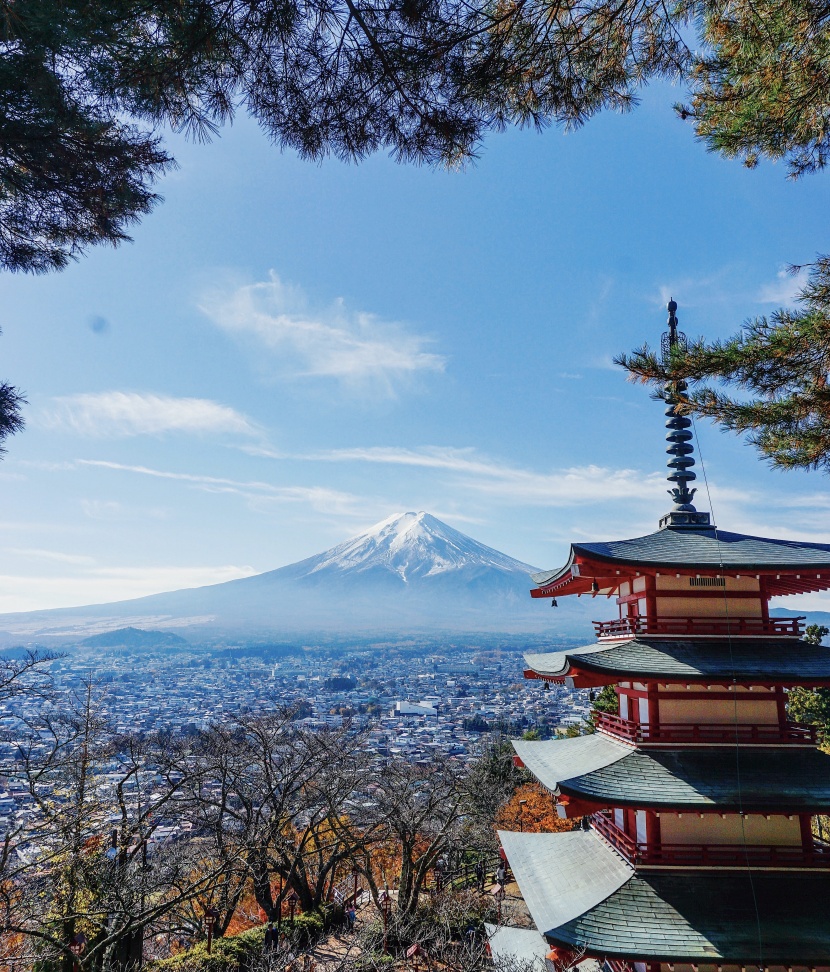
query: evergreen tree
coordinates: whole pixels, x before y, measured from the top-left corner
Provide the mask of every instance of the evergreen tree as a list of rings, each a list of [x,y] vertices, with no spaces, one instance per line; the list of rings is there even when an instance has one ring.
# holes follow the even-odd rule
[[[5,382],[0,382],[0,460],[6,454],[4,443],[7,438],[23,429],[25,423],[22,414],[22,406],[26,404],[26,400],[20,390]]]
[[[789,718],[795,721],[817,726],[821,740],[825,742],[830,738],[830,689],[824,688],[813,690],[802,688],[794,688],[789,692],[787,709]],[[830,634],[830,629],[820,625],[808,625],[805,631],[804,640],[811,644],[821,644],[824,637]]]
[[[681,0],[668,6],[658,0],[593,0],[556,6],[541,0],[501,0],[497,3],[440,0],[102,0],[93,4],[76,0],[0,1],[0,266],[37,273],[61,267],[92,243],[125,241],[129,227],[158,201],[152,184],[173,162],[155,135],[163,124],[204,139],[242,108],[250,113],[274,142],[316,159],[328,154],[355,160],[383,147],[401,161],[459,163],[474,156],[484,132],[510,124],[580,124],[602,108],[627,109],[634,104],[639,86],[652,77],[686,78],[696,93],[696,60],[691,50],[717,34],[706,4]],[[713,64],[692,108],[701,115],[723,85]],[[699,30],[691,48],[683,39],[691,24]],[[707,132],[717,124],[708,117],[699,123]],[[730,60],[730,50],[721,44],[720,58]]]
[[[677,75],[690,56],[678,32],[682,20],[657,0],[595,0],[554,9],[543,0],[471,4],[463,0],[215,0],[103,0],[95,3],[42,0],[24,4],[0,1],[0,266],[37,273],[62,267],[91,243],[125,241],[128,227],[156,204],[153,183],[172,162],[154,132],[164,124],[204,139],[244,107],[274,142],[316,159],[328,154],[352,160],[384,147],[401,161],[458,163],[473,156],[483,132],[509,123],[578,123],[603,107],[628,108],[645,76]]]
[[[91,244],[126,240],[128,228],[158,202],[153,183],[173,163],[156,134],[163,125],[206,139],[241,108],[249,112],[274,142],[316,159],[328,154],[355,160],[384,147],[400,160],[457,164],[473,156],[484,133],[510,124],[578,126],[602,108],[631,108],[641,85],[658,75],[686,81],[690,101],[682,110],[711,149],[755,163],[759,156],[787,159],[794,175],[825,166],[828,154],[828,32],[824,7],[805,0],[724,3],[720,0],[583,0],[578,4],[551,5],[543,0],[305,0],[103,0],[93,3],[76,0],[0,0],[0,266],[37,273],[60,268]]]
[[[702,9],[702,55],[696,65],[691,105],[681,109],[681,115],[694,117],[697,133],[712,150],[741,159],[752,168],[761,157],[787,160],[793,177],[825,167],[830,157],[830,129],[827,125],[830,93],[826,80],[830,64],[830,39],[826,6],[813,0],[787,0],[783,4],[770,0],[739,0],[733,3],[706,3]]]
[[[593,701],[593,710],[611,714],[619,714],[619,698],[615,690],[614,683],[604,686]]]
[[[725,429],[743,434],[774,465],[780,467],[830,470],[830,298],[830,258],[823,257],[810,267],[808,280],[800,296],[800,308],[793,310],[783,309],[748,322],[735,337],[708,343],[701,339],[690,342],[687,350],[678,345],[666,360],[647,345],[615,359],[634,379],[656,387],[656,397],[664,397],[667,383],[674,391],[683,413],[711,418]],[[693,388],[685,391],[677,386],[682,381],[692,382]]]
[[[20,390],[5,382],[0,382],[0,459],[5,454],[6,450],[3,444],[4,440],[22,429],[24,425],[21,408],[25,400]]]

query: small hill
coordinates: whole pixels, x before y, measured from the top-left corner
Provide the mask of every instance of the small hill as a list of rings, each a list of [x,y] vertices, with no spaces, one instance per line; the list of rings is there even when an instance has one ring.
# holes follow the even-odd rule
[[[189,641],[171,632],[139,629],[134,627],[126,627],[88,637],[81,642],[81,646],[98,648],[109,647],[143,648],[166,647],[188,647]]]

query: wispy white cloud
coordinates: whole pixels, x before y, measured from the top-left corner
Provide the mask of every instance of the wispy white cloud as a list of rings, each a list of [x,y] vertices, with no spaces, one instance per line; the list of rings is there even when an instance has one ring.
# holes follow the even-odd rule
[[[229,333],[253,338],[274,353],[283,370],[293,369],[303,376],[328,377],[350,385],[369,385],[387,395],[394,394],[399,384],[420,373],[442,372],[446,365],[446,358],[429,350],[429,338],[412,332],[399,322],[384,321],[372,313],[347,308],[342,298],[324,308],[312,308],[307,297],[301,289],[285,283],[272,271],[268,280],[214,292],[201,299],[200,309],[217,325]]]
[[[650,499],[665,486],[663,473],[647,473],[633,469],[615,469],[593,465],[564,468],[543,472],[509,465],[468,448],[430,447],[415,449],[388,447],[368,447],[336,450],[307,457],[325,461],[345,462],[354,461],[435,469],[453,473],[463,481],[464,488],[502,500],[533,505],[570,506],[609,500],[609,496]]]
[[[44,549],[32,548],[6,548],[7,554],[59,563],[77,566],[89,566],[95,563],[94,558],[88,556]]]
[[[680,304],[678,314],[683,327],[683,309],[687,308],[729,303],[734,299],[735,293],[734,277],[737,269],[735,265],[725,264],[714,272],[697,276],[688,275],[664,282],[651,294],[650,303],[664,307],[672,298]]]
[[[452,474],[452,483],[470,491],[519,504],[558,507],[575,506],[616,500],[630,504],[642,501],[652,503],[664,496],[667,488],[665,472],[589,465],[565,467],[542,471],[512,465],[500,459],[485,455],[470,447],[426,446],[416,448],[371,446],[338,449],[315,453],[294,454],[246,446],[245,451],[267,458],[325,462],[357,462],[438,470]],[[744,504],[756,498],[752,491],[730,486],[712,486],[712,499],[719,503]],[[699,506],[704,499],[702,491],[698,496]]]
[[[53,428],[67,429],[83,435],[99,437],[113,437],[143,435],[157,435],[169,432],[201,434],[259,435],[259,430],[248,418],[230,407],[207,399],[178,397],[161,394],[115,391],[80,394],[54,399],[54,405],[39,416],[39,424]]]
[[[807,281],[808,272],[805,268],[794,274],[785,269],[778,271],[775,281],[764,285],[760,289],[757,297],[758,303],[771,304],[788,307],[794,307],[797,302],[797,298]]]
[[[352,494],[319,486],[279,486],[262,481],[241,481],[228,478],[163,470],[137,465],[132,465],[102,460],[78,460],[78,465],[100,468],[186,483],[206,492],[217,493],[229,493],[241,496],[252,503],[255,508],[264,509],[270,504],[306,504],[318,512],[346,515],[359,515],[365,507],[363,499]]]
[[[92,520],[115,521],[135,521],[139,519],[143,521],[151,520],[155,521],[171,519],[172,511],[167,507],[127,504],[113,500],[107,500],[96,498],[81,498],[80,507],[85,517]]]
[[[80,459],[77,464],[84,466],[88,466],[141,474],[153,477],[202,484],[238,486],[268,490],[274,488],[270,484],[262,482],[251,482],[245,483],[225,478],[179,472],[160,470],[138,465],[133,465],[101,460],[92,460]]]

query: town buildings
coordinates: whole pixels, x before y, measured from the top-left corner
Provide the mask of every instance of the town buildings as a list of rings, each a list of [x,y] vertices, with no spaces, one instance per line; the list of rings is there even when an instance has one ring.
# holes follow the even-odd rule
[[[299,723],[308,728],[342,725],[346,721],[366,735],[366,748],[380,760],[399,759],[414,762],[440,756],[462,766],[475,758],[494,731],[513,735],[532,728],[547,736],[584,720],[590,709],[587,693],[558,686],[543,695],[538,684],[522,680],[521,640],[516,642],[480,641],[399,645],[394,643],[282,646],[279,652],[262,645],[196,645],[156,651],[71,647],[51,663],[55,711],[71,711],[90,681],[98,698],[97,711],[114,735],[189,734],[246,713],[285,708],[296,709]],[[17,756],[21,740],[43,715],[43,699],[21,695],[0,702],[0,834],[15,832],[33,813],[30,794],[20,776]],[[170,818],[171,837],[180,836],[181,822]],[[427,700],[435,716],[416,705]]]

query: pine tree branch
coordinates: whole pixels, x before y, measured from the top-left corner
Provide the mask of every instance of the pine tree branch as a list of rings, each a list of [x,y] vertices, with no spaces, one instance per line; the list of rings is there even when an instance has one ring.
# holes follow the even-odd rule
[[[808,277],[798,296],[799,309],[780,309],[769,316],[748,321],[739,333],[725,340],[707,343],[702,340],[692,341],[686,350],[676,347],[666,362],[646,345],[628,355],[622,354],[614,360],[629,372],[631,380],[651,385],[659,398],[665,385],[688,381],[694,388],[674,392],[683,413],[709,418],[725,430],[743,434],[773,465],[785,468],[830,469],[830,258],[820,257],[808,267]]]

